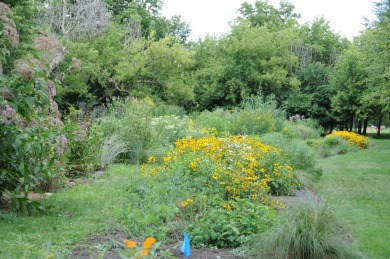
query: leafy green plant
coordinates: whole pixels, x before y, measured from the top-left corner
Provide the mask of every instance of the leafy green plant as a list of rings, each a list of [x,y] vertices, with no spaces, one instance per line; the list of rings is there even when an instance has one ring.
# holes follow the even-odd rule
[[[191,237],[191,244],[196,247],[203,247],[216,246],[221,248],[226,247],[237,247],[247,242],[256,234],[268,228],[276,218],[275,212],[267,206],[249,199],[238,199],[227,202],[222,207],[216,204],[210,208],[196,221],[189,225],[189,233]]]
[[[292,206],[282,213],[277,222],[265,232],[260,234],[253,238],[249,245],[250,253],[253,257],[305,259],[314,258],[361,258],[361,255],[348,243],[341,227],[327,205],[323,202],[313,198],[296,206]]]
[[[5,190],[11,191],[13,208],[17,211],[27,213],[32,211],[25,206],[30,207],[36,203],[26,203],[28,199],[27,195],[29,190],[39,188],[47,192],[53,185],[49,183],[55,178],[60,169],[60,160],[67,148],[67,138],[62,133],[61,125],[62,123],[59,119],[46,112],[47,110],[52,111],[52,105],[56,103],[50,99],[54,85],[47,77],[45,73],[37,68],[35,72],[39,78],[25,78],[15,75],[11,77],[0,75],[2,95],[0,97],[0,134],[1,138],[0,147],[0,198]]]
[[[101,151],[101,146],[104,141],[104,134],[99,124],[100,124],[98,119],[92,120],[89,119],[87,114],[72,107],[69,109],[69,113],[65,118],[64,130],[69,138],[69,150],[65,153],[67,161],[66,162],[66,174],[69,176],[76,177],[86,175],[99,167],[99,155]]]

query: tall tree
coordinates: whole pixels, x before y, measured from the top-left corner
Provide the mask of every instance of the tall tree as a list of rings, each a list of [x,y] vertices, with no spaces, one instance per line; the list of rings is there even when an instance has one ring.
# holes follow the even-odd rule
[[[109,23],[110,15],[106,3],[102,0],[50,0],[45,4],[44,13],[45,24],[50,26],[54,33],[58,34],[73,41],[77,41],[86,39],[93,38],[105,32]]]
[[[329,115],[331,107],[331,97],[335,94],[335,90],[329,86],[329,75],[344,50],[348,48],[350,44],[347,39],[343,38],[332,30],[328,22],[321,18],[316,18],[312,22],[304,24],[300,28],[300,36],[301,40],[292,48],[293,53],[298,57],[298,65],[294,73],[301,82],[300,90],[294,93],[286,93],[287,96],[284,105],[289,114],[300,114],[318,120],[321,125],[326,129],[331,130],[335,124],[335,120]]]
[[[231,34],[218,41],[207,39],[204,43],[200,43],[197,51],[205,56],[196,55],[206,67],[199,67],[196,76],[196,81],[195,90],[197,94],[197,99],[202,108],[210,109],[216,106],[231,106],[239,103],[245,98],[252,95],[269,95],[273,94],[280,98],[283,91],[290,90],[298,87],[299,82],[291,73],[295,65],[297,60],[295,56],[290,50],[293,45],[298,41],[298,35],[293,28],[276,31],[271,31],[266,26],[252,27],[248,21],[242,21],[233,28]]]
[[[266,25],[273,29],[279,29],[289,27],[293,25],[297,25],[300,14],[294,13],[294,5],[284,0],[280,1],[280,6],[277,8],[270,4],[265,0],[258,0],[252,5],[246,2],[242,4],[239,10],[240,15],[237,20],[239,21],[246,20],[250,22],[251,26],[258,27]]]
[[[367,111],[363,109],[365,107],[363,102],[362,97],[367,88],[367,80],[368,76],[366,67],[364,63],[365,56],[355,48],[351,48],[345,52],[336,66],[333,71],[330,83],[331,87],[336,90],[336,95],[332,99],[332,114],[340,124],[347,125],[348,130],[352,130],[352,125],[355,124],[359,125],[359,133],[361,133],[362,121],[368,117]]]

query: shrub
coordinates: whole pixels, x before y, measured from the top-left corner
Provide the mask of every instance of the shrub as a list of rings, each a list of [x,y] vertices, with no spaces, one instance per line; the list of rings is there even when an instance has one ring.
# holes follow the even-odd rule
[[[146,162],[149,156],[153,156],[162,158],[168,149],[172,147],[175,140],[186,136],[190,121],[187,116],[168,115],[160,116],[153,116],[159,108],[155,104],[151,98],[147,97],[143,99],[131,99],[124,101],[115,101],[110,108],[110,112],[108,116],[103,117],[100,121],[101,128],[103,136],[107,137],[114,134],[124,141],[128,149],[119,157],[131,163],[141,163]]]
[[[285,112],[282,110],[276,107],[276,102],[271,98],[265,101],[263,101],[262,97],[257,96],[255,97],[251,97],[243,101],[240,109],[228,110],[224,110],[220,108],[215,109],[213,112],[205,111],[200,114],[194,119],[196,123],[205,128],[214,128],[221,133],[227,132],[233,135],[257,135],[281,130],[285,117]]]
[[[186,115],[186,111],[181,107],[176,105],[172,105],[161,102],[160,104],[160,102],[156,104],[152,110],[152,115],[153,117],[166,116],[172,115],[177,116],[184,116]]]
[[[348,153],[348,152],[352,151],[358,148],[353,146],[352,146],[347,143],[346,140],[333,136],[323,138],[319,139],[313,139],[307,140],[307,144],[311,147],[316,150],[319,157],[324,158],[331,156]]]
[[[276,131],[276,126],[275,121],[270,112],[265,112],[261,110],[236,110],[232,115],[232,119],[230,122],[230,127],[229,132],[234,135],[257,135]]]
[[[156,156],[162,162],[162,158],[168,149],[172,148],[176,140],[185,137],[189,132],[190,126],[194,123],[186,116],[181,117],[173,115],[163,116],[155,117],[151,118],[150,126],[151,134],[150,146],[146,152],[150,156]]]
[[[281,131],[282,135],[286,137],[291,139],[295,138],[305,140],[310,139],[314,139],[319,138],[323,131],[323,130],[318,124],[316,121],[308,119],[303,119],[305,120],[295,120],[285,121],[283,125],[283,129]]]
[[[209,111],[204,111],[198,115],[194,117],[194,122],[202,128],[213,128],[217,130],[219,132],[231,132],[232,115],[231,111],[228,111],[221,108],[218,108],[211,112]]]
[[[179,212],[180,200],[187,195],[187,191],[179,188],[175,188],[169,181],[163,181],[156,179],[142,177],[139,173],[134,175],[132,182],[128,186],[123,193],[129,201],[121,207],[116,208],[116,216],[124,227],[128,230],[129,235],[133,237],[138,237],[147,235],[155,237],[160,240],[166,239],[170,231],[174,231],[179,227],[181,232],[184,229],[175,222],[173,226],[174,230],[171,230],[169,225],[172,221],[176,220],[175,216]]]
[[[270,96],[264,99],[262,96],[252,96],[244,100],[241,105],[242,109],[246,111],[256,112],[256,113],[260,112],[261,114],[265,115],[270,118],[272,118],[274,130],[278,132],[281,130],[286,117],[286,113],[285,110],[278,108],[277,103],[273,95]]]
[[[62,130],[62,122],[53,109],[56,104],[52,99],[53,82],[49,80],[44,72],[36,68],[35,73],[40,78],[26,78],[16,75],[9,77],[0,74],[1,87],[0,100],[0,200],[5,192],[10,193],[13,209],[19,212],[28,213],[33,212],[35,202],[27,203],[28,199],[27,195],[29,190],[41,188],[45,192],[55,185],[56,177],[61,168],[60,160],[67,148],[67,139]]]
[[[92,172],[100,167],[99,161],[99,157],[101,153],[101,147],[105,137],[99,124],[98,119],[90,119],[89,115],[84,113],[83,110],[77,110],[71,107],[68,114],[65,117],[65,123],[64,130],[69,138],[68,137],[69,145],[69,151],[65,154],[67,159],[66,170],[67,175],[74,177],[86,175]]]
[[[347,242],[342,229],[328,207],[324,202],[313,199],[296,206],[292,207],[283,212],[278,220],[273,226],[263,233],[257,235],[249,245],[250,254],[255,258],[265,257],[266,258],[290,258],[294,259],[327,258],[362,258],[360,254]]]
[[[361,149],[363,149],[367,148],[370,143],[369,138],[355,133],[354,132],[342,131],[336,131],[332,133],[327,135],[327,137],[333,137],[335,136],[343,139],[347,141],[349,145],[355,146]]]

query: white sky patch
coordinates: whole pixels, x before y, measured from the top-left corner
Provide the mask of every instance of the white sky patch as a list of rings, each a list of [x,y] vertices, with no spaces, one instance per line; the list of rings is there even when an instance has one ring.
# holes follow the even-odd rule
[[[164,0],[163,15],[169,18],[175,15],[181,15],[183,20],[190,23],[192,33],[190,38],[195,39],[208,35],[206,34],[219,36],[229,32],[230,28],[229,23],[237,16],[237,11],[243,2],[247,2],[253,4],[256,0],[249,0],[245,1],[241,0]],[[335,32],[352,40],[353,36],[357,36],[363,28],[364,17],[371,19],[375,18],[373,12],[375,5],[373,0],[289,0],[295,7],[295,12],[302,14],[301,24],[312,20],[317,17],[324,17],[326,21],[329,21],[331,27]],[[269,0],[269,3],[277,7],[279,4],[279,0]]]

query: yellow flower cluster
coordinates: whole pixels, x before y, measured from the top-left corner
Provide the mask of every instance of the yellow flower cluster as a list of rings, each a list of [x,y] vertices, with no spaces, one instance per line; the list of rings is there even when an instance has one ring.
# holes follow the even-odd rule
[[[242,198],[247,197],[253,200],[258,200],[263,201],[268,199],[267,194],[271,193],[280,194],[292,193],[299,185],[291,167],[287,163],[287,158],[283,151],[272,146],[263,144],[259,138],[254,137],[225,135],[224,137],[217,137],[214,133],[209,136],[196,139],[190,137],[176,140],[175,145],[175,149],[164,158],[164,166],[159,168],[152,164],[147,166],[143,165],[141,168],[143,175],[151,175],[156,177],[160,174],[167,176],[181,173],[185,175],[184,179],[190,179],[190,184],[196,184],[195,188],[207,188],[206,192],[217,194],[224,200],[229,200],[233,198]]]
[[[195,202],[190,198],[186,199],[186,200],[181,202],[181,206],[184,207],[185,207],[189,204]]]
[[[231,199],[227,204],[223,203],[225,204],[222,204],[222,208],[226,209],[225,210],[229,211],[237,209],[237,206],[233,204],[235,204]]]
[[[370,143],[369,138],[355,133],[354,132],[344,131],[336,131],[332,133],[327,135],[327,137],[331,137],[335,136],[343,139],[347,141],[349,145],[355,146],[361,149],[365,149]]]
[[[139,107],[154,107],[155,105],[155,103],[151,97],[147,96],[145,98],[141,99],[134,98],[132,99],[132,103]]]

